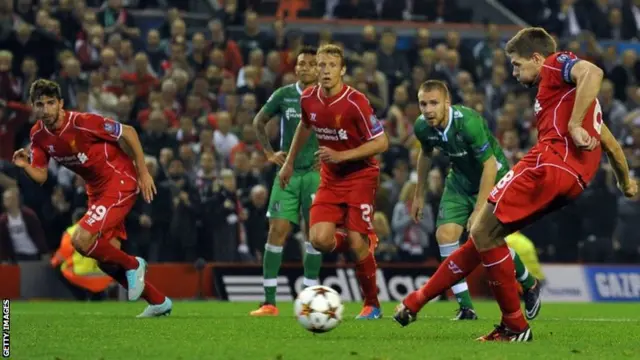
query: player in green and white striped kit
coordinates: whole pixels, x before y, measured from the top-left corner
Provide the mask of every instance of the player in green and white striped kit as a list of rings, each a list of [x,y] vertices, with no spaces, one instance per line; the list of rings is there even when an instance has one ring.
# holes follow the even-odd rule
[[[320,175],[316,168],[315,152],[319,149],[317,140],[314,135],[307,142],[295,160],[295,172],[286,188],[282,189],[276,180],[273,185],[267,215],[270,220],[270,228],[263,258],[263,269],[265,300],[258,309],[251,312],[251,316],[278,316],[276,302],[277,278],[281,264],[283,246],[291,229],[291,224],[298,224],[301,212],[308,225],[310,208],[320,180]],[[298,81],[294,84],[281,87],[275,91],[254,119],[254,126],[269,161],[282,167],[301,116],[300,97],[305,88],[317,84],[316,50],[305,47],[297,56],[295,70]],[[304,260],[304,286],[316,285],[322,261],[322,255],[307,242]],[[265,128],[268,121],[275,115],[280,115],[280,130],[281,142],[280,151],[276,152],[271,147]]]
[[[459,105],[451,105],[449,91],[442,81],[430,80],[422,85],[418,94],[419,104],[422,114],[414,123],[414,133],[421,146],[421,151],[418,162],[418,183],[413,203],[412,215],[416,221],[420,218],[424,206],[427,174],[429,170],[431,153],[435,147],[450,158],[451,168],[446,178],[445,189],[441,199],[436,224],[436,237],[442,259],[446,258],[459,248],[459,240],[465,229],[469,229],[480,206],[485,203],[492,188],[509,170],[509,164],[498,142],[491,133],[484,118],[472,109]],[[524,297],[527,319],[534,319],[540,310],[540,287],[538,281],[530,274],[517,254],[512,249],[511,254],[515,264],[516,276],[524,291]],[[465,279],[451,288],[460,305],[456,320],[477,319]]]

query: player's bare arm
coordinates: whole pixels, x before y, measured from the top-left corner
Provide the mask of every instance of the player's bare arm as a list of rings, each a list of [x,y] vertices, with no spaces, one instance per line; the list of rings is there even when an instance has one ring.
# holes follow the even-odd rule
[[[148,203],[152,201],[154,196],[157,192],[154,181],[147,168],[145,162],[144,153],[136,130],[131,126],[122,124],[122,133],[121,137],[129,148],[130,148],[133,154],[133,159],[137,169],[139,180],[139,186],[142,192],[144,200]]]
[[[431,152],[427,152],[423,147],[418,155],[417,166],[417,172],[418,178],[411,210],[411,218],[417,223],[421,221],[423,217],[423,210],[426,199],[428,173],[431,167]]]
[[[287,186],[293,173],[293,165],[296,157],[300,150],[306,142],[312,132],[312,128],[303,121],[300,121],[297,127],[288,153],[279,173],[280,185],[283,189]],[[304,110],[303,115],[304,117]]]
[[[631,179],[630,173],[626,157],[625,157],[623,149],[605,124],[602,124],[601,139],[602,147],[605,152],[614,171],[618,184],[618,185],[626,197],[634,197],[637,193],[637,184],[635,180]]]
[[[468,220],[467,229],[470,229],[476,216],[479,212],[479,211],[486,202],[490,192],[494,185],[498,170],[497,164],[498,164],[496,157],[492,155],[483,162],[483,169],[480,181],[477,199],[474,209]]]
[[[47,168],[37,168],[30,165],[28,153],[24,149],[20,149],[15,151],[13,155],[13,163],[18,167],[24,169],[28,176],[36,182],[42,185],[45,183],[48,177],[48,172]]]
[[[269,161],[279,166],[283,166],[286,156],[286,152],[282,151],[275,152],[271,145],[267,131],[266,127],[271,119],[266,114],[263,107],[253,119],[253,126],[256,132],[258,139],[264,150],[264,152],[268,160]]]
[[[575,101],[568,127],[569,131],[576,146],[581,149],[590,151],[597,147],[598,143],[597,139],[590,136],[582,126],[583,120],[589,108],[599,93],[603,77],[603,70],[588,61],[580,60],[572,67],[570,75],[572,80],[576,85]]]
[[[356,148],[344,151],[338,151],[322,146],[319,149],[317,153],[320,160],[325,162],[334,163],[363,160],[384,152],[388,149],[389,145],[388,137],[383,132],[381,134]]]

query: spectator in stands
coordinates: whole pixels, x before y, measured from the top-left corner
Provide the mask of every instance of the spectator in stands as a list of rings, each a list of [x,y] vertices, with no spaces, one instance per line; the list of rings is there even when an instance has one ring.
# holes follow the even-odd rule
[[[397,34],[390,28],[386,28],[382,33],[379,48],[377,54],[377,67],[386,77],[389,82],[389,86],[392,88],[401,83],[405,75],[409,73],[409,65],[405,53],[397,49]]]
[[[235,179],[235,175],[231,169],[223,169],[220,173],[221,181],[214,186],[214,195],[205,205],[205,216],[207,228],[210,235],[209,244],[205,244],[205,248],[211,249],[211,259],[214,261],[227,262],[237,261],[240,257],[240,253],[248,254],[249,248],[246,243],[246,236],[242,222],[246,220],[247,214],[242,207],[236,194],[237,191]]]
[[[429,245],[430,235],[434,230],[434,218],[429,207],[425,207],[422,220],[416,224],[410,216],[410,212],[416,185],[414,182],[408,182],[403,185],[399,198],[394,208],[391,224],[394,235],[394,241],[397,247],[400,260],[410,262],[422,262],[426,257],[426,249]]]
[[[136,38],[140,36],[140,29],[136,27],[134,19],[123,6],[122,0],[108,0],[106,8],[97,14],[97,20],[105,29],[105,33],[110,34],[119,34],[131,38]]]
[[[41,224],[36,214],[31,209],[20,204],[20,193],[18,188],[11,188],[4,191],[3,196],[3,207],[5,212],[0,215],[0,262],[36,261],[48,257],[49,251]]]
[[[268,190],[264,185],[260,184],[254,186],[250,189],[248,201],[245,206],[247,213],[247,218],[245,222],[245,226],[247,234],[247,244],[249,248],[249,253],[259,262],[262,258],[262,253],[264,249],[265,240],[264,235],[268,230],[268,219],[266,215],[268,202]]]

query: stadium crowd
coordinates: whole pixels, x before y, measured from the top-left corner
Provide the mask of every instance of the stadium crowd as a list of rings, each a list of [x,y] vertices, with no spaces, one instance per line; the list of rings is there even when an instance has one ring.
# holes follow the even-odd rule
[[[268,33],[258,29],[258,14],[231,1],[221,7],[202,32],[192,30],[176,9],[170,9],[162,26],[143,33],[120,0],[109,0],[96,11],[83,0],[35,1],[27,0],[0,0],[0,145],[0,188],[3,192],[4,216],[0,216],[0,263],[43,258],[59,247],[61,235],[87,204],[82,179],[51,161],[48,183],[39,187],[11,164],[13,150],[29,145],[29,129],[36,119],[31,116],[28,95],[30,84],[40,76],[56,80],[61,86],[66,109],[97,113],[136,127],[159,191],[153,204],[140,200],[128,219],[126,249],[151,261],[260,261],[269,224],[266,217],[268,197],[277,169],[265,159],[251,120],[276,87],[296,82],[293,72],[296,51],[311,41],[279,19]],[[347,83],[366,94],[379,118],[383,120],[392,146],[381,158],[384,171],[377,197],[374,225],[381,240],[377,255],[383,260],[421,261],[439,255],[433,232],[448,165],[446,157],[436,155],[429,176],[428,204],[422,224],[413,224],[408,213],[417,176],[415,170],[418,148],[411,126],[420,113],[416,100],[418,86],[427,79],[440,79],[449,83],[454,103],[461,103],[483,114],[512,164],[535,142],[533,103],[534,90],[516,84],[504,53],[498,27],[489,23],[484,40],[471,45],[453,30],[442,39],[433,39],[427,27],[419,28],[408,51],[397,50],[397,35],[391,28],[379,32],[372,26],[365,26],[358,41],[342,42],[328,30],[314,36],[313,46],[332,41],[343,44],[348,53]],[[577,203],[524,232],[537,244],[541,261],[601,261],[634,262],[640,260],[640,199],[627,200],[619,194],[610,167],[604,164],[596,179]],[[625,31],[602,32],[589,24],[576,24],[577,4],[590,3],[605,7],[611,23],[621,15],[615,1],[561,1],[562,7],[544,18],[553,23],[549,28],[561,37],[560,46],[600,65],[607,73],[599,96],[605,122],[623,145],[632,169],[640,172],[640,62],[634,49],[617,52],[615,46],[601,47],[598,38],[631,39]],[[324,14],[339,17],[380,17],[353,13],[363,1],[334,1]],[[424,15],[433,21],[446,20],[451,1],[435,1],[437,13]],[[284,261],[301,259],[300,241],[288,241]],[[278,121],[272,121],[269,128],[273,146],[279,148]],[[225,30],[230,24],[243,26],[244,32],[233,36]],[[378,15],[389,2],[376,1]],[[291,236],[303,240],[300,230]]]

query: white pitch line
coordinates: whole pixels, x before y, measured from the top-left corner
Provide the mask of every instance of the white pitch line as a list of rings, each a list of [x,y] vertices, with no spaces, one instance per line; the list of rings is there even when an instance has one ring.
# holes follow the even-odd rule
[[[548,317],[540,316],[534,321],[563,321],[586,322],[602,322],[625,323],[640,323],[640,319],[620,318],[573,318],[575,317],[566,318]],[[108,313],[106,312],[91,312],[87,311],[71,312],[58,313],[25,311],[15,310],[12,313],[19,315],[57,315],[66,316],[70,315],[91,316],[102,316],[127,315],[121,312]],[[176,316],[198,317],[215,315],[215,313],[208,313],[190,312],[184,313],[176,312]],[[435,319],[439,320],[446,319],[451,319],[451,317],[441,316],[426,315],[418,317],[423,320]],[[245,315],[225,315],[224,318],[235,317],[245,317]]]

